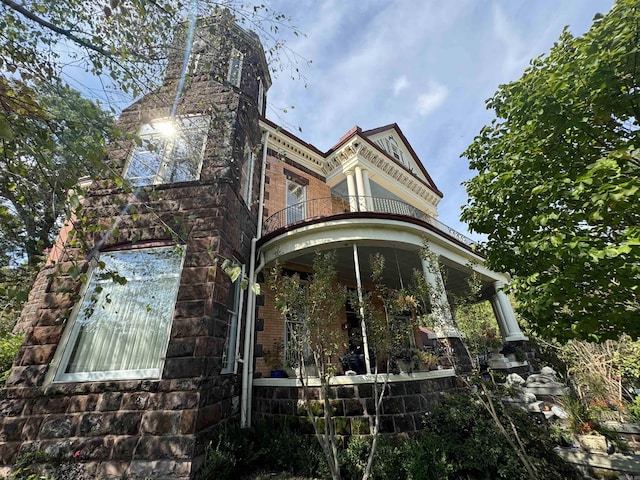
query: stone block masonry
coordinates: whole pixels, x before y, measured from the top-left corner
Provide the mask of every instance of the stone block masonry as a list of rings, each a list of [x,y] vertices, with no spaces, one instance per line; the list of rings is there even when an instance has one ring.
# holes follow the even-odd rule
[[[253,171],[253,198],[245,201],[240,192],[247,146],[257,151],[260,147],[257,98],[260,78],[268,78],[258,40],[224,19],[212,19],[217,28],[210,30],[208,24],[200,33],[217,32],[208,44],[208,67],[189,77],[178,106],[177,115],[210,115],[211,121],[198,180],[137,188],[133,193],[123,190],[114,179],[95,179],[84,199],[82,217],[75,220],[74,233],[84,246],[67,242],[62,253],[39,274],[17,327],[26,337],[5,388],[0,391],[0,475],[7,474],[18,455],[40,450],[61,460],[77,463],[88,478],[119,478],[191,479],[202,462],[206,445],[225,424],[236,422],[239,416],[240,375],[222,372],[232,297],[232,284],[216,263],[222,257],[249,263],[251,239],[256,235],[257,201],[260,168]],[[86,254],[92,250],[122,250],[180,244],[187,246],[161,378],[133,380],[54,383],[50,364],[58,353],[82,285],[64,273],[76,262],[81,272],[87,272]],[[142,124],[169,115],[175,97],[177,62],[182,63],[182,55],[171,60],[163,86],[123,111],[118,126],[126,133],[137,134]],[[136,144],[125,139],[109,144],[107,163],[114,172],[123,172]],[[242,52],[245,63],[238,86],[227,83],[226,78],[232,48]]]
[[[381,433],[389,434],[414,432],[422,429],[422,419],[425,413],[441,401],[444,395],[462,390],[458,379],[447,371],[436,371],[432,373],[409,375],[391,375],[383,400],[381,416]],[[267,421],[285,422],[296,427],[303,433],[313,434],[313,428],[307,416],[303,390],[294,380],[259,379],[254,381],[254,410],[257,418]],[[375,414],[374,384],[361,378],[350,383],[347,377],[338,377],[343,384],[332,385],[330,389],[330,402],[338,435],[368,435],[370,431],[370,422]],[[320,399],[320,387],[311,382],[310,396],[313,412],[320,415],[323,410],[323,403]],[[378,383],[378,388],[382,389],[382,383]]]

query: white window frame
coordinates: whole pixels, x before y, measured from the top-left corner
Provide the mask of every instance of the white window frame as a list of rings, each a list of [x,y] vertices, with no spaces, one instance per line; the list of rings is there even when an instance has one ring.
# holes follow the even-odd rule
[[[259,115],[264,116],[265,116],[264,106],[265,100],[264,85],[262,79],[259,79],[258,84],[258,97],[257,102]]]
[[[172,249],[180,253],[179,268],[167,278],[176,278],[170,294],[172,294],[171,302],[174,307],[171,312],[167,312],[165,331],[159,333],[165,337],[163,343],[159,349],[161,355],[158,359],[158,366],[154,368],[81,372],[69,373],[65,372],[71,357],[75,350],[82,325],[82,316],[86,305],[94,300],[87,296],[96,294],[95,284],[104,280],[97,279],[99,275],[103,270],[97,266],[103,262],[98,258],[93,260],[88,279],[81,292],[81,298],[75,306],[53,361],[48,380],[55,383],[70,382],[86,382],[161,378],[173,320],[175,305],[177,298],[186,250],[186,246],[174,246],[169,246],[105,252],[100,256],[104,259],[108,255],[124,255],[143,252],[166,250]],[[90,308],[96,309],[100,308],[99,303]],[[99,285],[104,289],[108,285],[105,281],[105,286]]]
[[[141,125],[139,135],[143,144],[136,147],[129,158],[124,171],[124,177],[130,181],[134,186],[143,186],[173,183],[172,178],[165,178],[180,159],[175,156],[176,150],[180,145],[179,141],[184,138],[183,132],[198,132],[201,137],[201,143],[195,142],[192,154],[197,163],[192,177],[178,181],[194,181],[199,180],[201,172],[204,154],[207,142],[211,119],[210,115],[190,115],[186,116],[157,118],[146,124]],[[133,176],[132,168],[136,162],[136,155],[155,157],[154,161],[158,164],[154,173],[144,176]],[[194,124],[202,119],[202,125]],[[187,125],[193,123],[192,127]]]
[[[241,84],[243,62],[244,58],[244,54],[235,48],[233,48],[230,58],[227,79],[229,83],[239,88]]]
[[[286,188],[286,224],[288,225],[306,220],[306,186],[287,177]],[[300,188],[301,194],[297,202],[295,203],[290,203],[290,198],[291,184]]]
[[[227,331],[225,339],[225,345],[223,350],[222,367],[221,374],[237,373],[237,360],[239,352],[240,342],[239,327],[240,323],[239,320],[243,311],[244,297],[244,291],[242,288],[242,280],[245,276],[245,265],[242,265],[242,270],[241,274],[231,286],[233,289],[233,304],[228,311],[229,315],[229,321],[227,325]]]
[[[250,209],[252,201],[253,177],[255,160],[255,156],[248,142],[245,145],[245,160],[241,169],[241,195],[248,209]]]

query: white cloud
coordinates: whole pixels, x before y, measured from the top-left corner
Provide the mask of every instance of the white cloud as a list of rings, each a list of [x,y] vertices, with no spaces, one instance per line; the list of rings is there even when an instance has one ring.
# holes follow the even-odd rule
[[[395,79],[393,86],[393,90],[394,96],[397,96],[401,91],[406,89],[409,85],[409,81],[405,75],[402,76]]]
[[[416,107],[417,111],[420,116],[427,116],[443,104],[449,95],[449,91],[446,86],[431,81],[428,86],[428,90],[417,97]]]

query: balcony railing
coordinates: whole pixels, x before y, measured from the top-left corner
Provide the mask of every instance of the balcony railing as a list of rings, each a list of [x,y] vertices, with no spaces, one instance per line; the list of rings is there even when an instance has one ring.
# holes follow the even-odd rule
[[[353,196],[349,197],[326,197],[305,201],[276,212],[264,221],[264,233],[268,234],[285,227],[315,219],[324,218],[348,212],[367,212],[384,213],[392,215],[408,216],[425,222],[470,247],[478,247],[477,243],[468,237],[441,222],[430,215],[409,204],[399,200],[381,197],[362,197]]]

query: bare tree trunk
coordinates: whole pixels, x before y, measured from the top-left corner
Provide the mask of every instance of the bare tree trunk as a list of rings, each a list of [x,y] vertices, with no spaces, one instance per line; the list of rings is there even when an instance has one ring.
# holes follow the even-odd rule
[[[382,387],[382,391],[378,394],[378,380],[377,372],[374,382],[374,389],[375,411],[371,447],[364,472],[363,473],[362,480],[368,480],[370,477],[375,455],[380,432],[380,419],[382,402],[387,388],[389,377],[389,371],[390,365],[387,359],[387,371],[384,377],[384,381]]]

